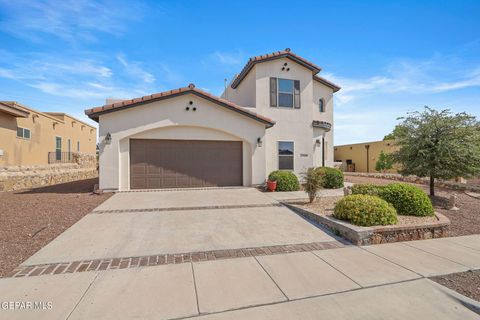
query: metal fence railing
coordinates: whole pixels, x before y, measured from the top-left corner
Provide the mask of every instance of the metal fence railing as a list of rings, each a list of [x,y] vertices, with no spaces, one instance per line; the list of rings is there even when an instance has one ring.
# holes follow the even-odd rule
[[[74,161],[74,153],[72,152],[66,152],[57,151],[53,152],[48,152],[48,162],[49,164],[58,163],[73,163]]]

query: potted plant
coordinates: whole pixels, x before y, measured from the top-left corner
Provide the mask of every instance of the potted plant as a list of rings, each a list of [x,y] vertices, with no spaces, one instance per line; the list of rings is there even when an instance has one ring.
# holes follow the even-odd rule
[[[267,190],[271,192],[274,192],[275,191],[277,186],[277,182],[276,179],[268,179],[267,182]]]

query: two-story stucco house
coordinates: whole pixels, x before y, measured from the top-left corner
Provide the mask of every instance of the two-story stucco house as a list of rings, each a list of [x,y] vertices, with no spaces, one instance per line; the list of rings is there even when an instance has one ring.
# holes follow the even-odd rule
[[[246,186],[262,184],[270,172],[279,169],[292,170],[298,175],[311,166],[333,166],[333,94],[341,88],[316,75],[321,71],[320,67],[287,50],[251,58],[219,98],[197,88],[192,84],[187,87],[97,107],[84,112],[99,124],[100,154],[100,188],[106,190],[150,189],[160,188],[222,186]]]

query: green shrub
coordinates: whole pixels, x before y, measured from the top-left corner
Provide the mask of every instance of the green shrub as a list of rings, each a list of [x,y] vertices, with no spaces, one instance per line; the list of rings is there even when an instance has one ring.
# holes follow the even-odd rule
[[[402,183],[393,183],[384,187],[380,195],[381,198],[392,204],[400,215],[424,216],[434,216],[434,210],[431,201],[425,192],[421,189],[413,185]]]
[[[318,191],[322,188],[322,184],[323,178],[315,168],[308,168],[306,172],[304,173],[303,174],[303,181],[304,179],[303,185],[305,192],[308,194],[309,198],[309,202],[312,203],[315,199],[317,197]]]
[[[378,185],[366,183],[364,184],[354,184],[351,189],[352,190],[352,194],[356,194],[371,195],[380,196],[381,193],[385,187],[386,186],[380,185]]]
[[[331,189],[342,188],[344,185],[344,176],[342,171],[338,169],[334,168],[326,167],[319,167],[316,169],[319,173],[319,174],[323,176],[323,187],[326,188]]]
[[[386,225],[397,224],[397,214],[395,208],[390,204],[377,196],[356,194],[358,195],[350,195],[343,198],[335,205],[333,216],[339,219],[348,221],[356,225],[363,226]]]
[[[268,180],[273,181],[277,181],[276,191],[295,191],[299,190],[300,184],[299,186],[299,181],[297,177],[292,171],[284,170],[278,170],[270,173],[268,177]]]

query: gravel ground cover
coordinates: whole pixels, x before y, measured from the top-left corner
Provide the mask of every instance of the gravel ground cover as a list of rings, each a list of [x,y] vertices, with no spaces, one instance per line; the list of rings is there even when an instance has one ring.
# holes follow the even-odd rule
[[[451,289],[456,291],[461,294],[480,302],[480,270],[476,270],[474,271],[469,271],[460,273],[456,273],[447,275],[434,277],[430,278],[432,280]]]
[[[94,184],[98,183],[98,179],[90,179],[28,190],[12,192],[0,192],[0,277],[4,276],[18,265],[47,244],[111,196],[111,193],[99,195],[92,194]]]

